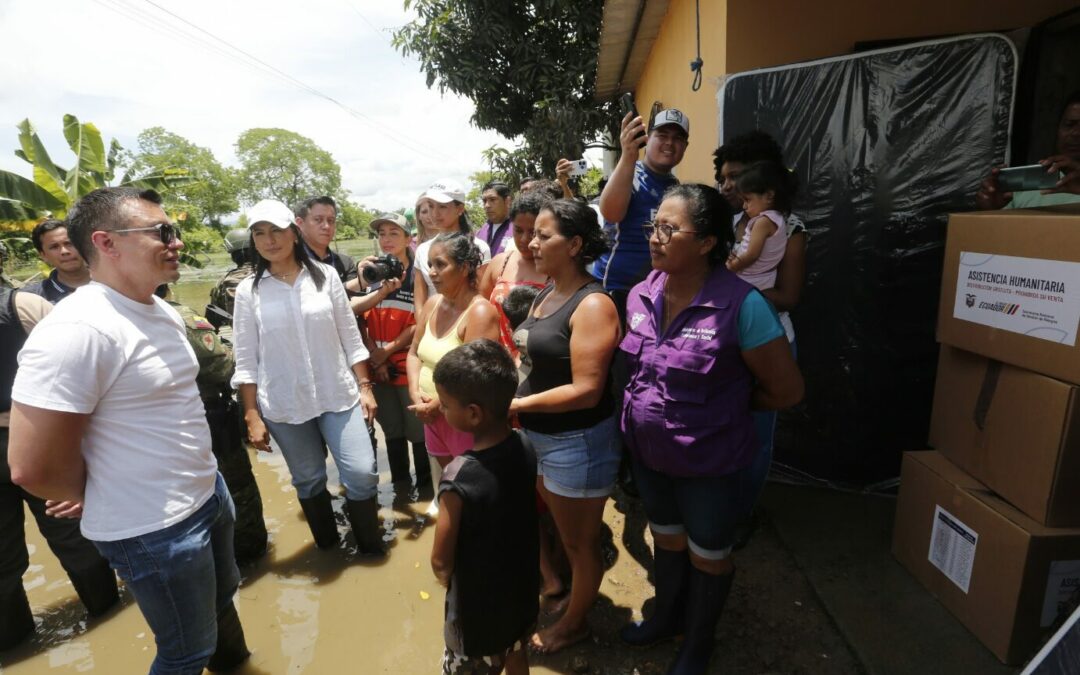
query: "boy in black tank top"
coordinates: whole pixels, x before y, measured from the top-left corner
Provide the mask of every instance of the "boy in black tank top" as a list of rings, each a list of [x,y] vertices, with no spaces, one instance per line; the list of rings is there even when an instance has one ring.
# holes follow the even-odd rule
[[[445,609],[443,673],[504,671],[510,675],[528,672],[526,645],[538,615],[540,578],[537,513],[535,503],[536,458],[525,437],[509,428],[508,409],[517,387],[516,369],[507,351],[498,343],[485,339],[464,344],[445,355],[436,366],[433,377],[446,421],[457,430],[473,434],[475,446],[445,467],[438,491],[439,513],[431,560],[435,576],[447,589]]]

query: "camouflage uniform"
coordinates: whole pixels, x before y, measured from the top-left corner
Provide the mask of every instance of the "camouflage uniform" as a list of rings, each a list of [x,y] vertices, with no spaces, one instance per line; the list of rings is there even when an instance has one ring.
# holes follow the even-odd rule
[[[267,544],[267,532],[263,518],[261,497],[253,472],[244,437],[239,406],[233,398],[230,383],[234,368],[232,354],[207,319],[197,315],[188,307],[169,301],[184,320],[188,339],[200,365],[196,381],[205,406],[212,439],[212,449],[236,506],[236,520],[234,541],[237,560],[241,562],[256,559],[265,553]]]
[[[18,289],[22,287],[22,283],[9,277],[3,267],[3,265],[7,262],[8,254],[8,249],[5,243],[0,240],[0,286]]]
[[[219,330],[220,338],[231,345],[232,339],[232,315],[234,307],[235,289],[241,281],[254,273],[254,264],[246,263],[227,272],[210,294],[210,302],[206,310],[207,318]],[[213,307],[228,315],[227,316],[215,311]]]

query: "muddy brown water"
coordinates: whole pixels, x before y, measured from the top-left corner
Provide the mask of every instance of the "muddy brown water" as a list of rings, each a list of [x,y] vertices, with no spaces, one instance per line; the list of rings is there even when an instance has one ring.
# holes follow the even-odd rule
[[[279,453],[259,454],[255,469],[262,494],[272,547],[265,558],[244,569],[237,604],[254,657],[240,673],[438,673],[442,649],[443,590],[435,581],[428,562],[435,526],[422,515],[428,503],[406,495],[396,496],[384,473],[380,487],[380,511],[391,555],[383,562],[371,562],[354,556],[347,537],[340,550],[322,551],[315,548]],[[26,675],[45,672],[146,673],[155,652],[153,638],[131,597],[124,592],[121,608],[98,620],[88,621],[71,585],[28,515],[26,524],[31,566],[23,578],[38,626],[35,636],[16,649],[0,655],[0,671],[7,675]],[[553,670],[534,665],[533,673],[568,672],[562,669]],[[329,464],[332,490],[338,485],[333,464]],[[639,597],[630,597],[625,609],[640,605]],[[627,556],[620,556],[625,564],[640,567]],[[384,455],[380,457],[380,468],[386,467]],[[628,568],[624,578],[635,576]]]

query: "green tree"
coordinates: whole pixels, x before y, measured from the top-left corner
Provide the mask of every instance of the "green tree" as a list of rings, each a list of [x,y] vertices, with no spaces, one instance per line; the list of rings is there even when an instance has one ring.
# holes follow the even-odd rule
[[[25,118],[18,126],[20,148],[14,153],[32,166],[32,179],[7,171],[0,171],[0,231],[6,232],[16,254],[33,256],[33,248],[24,241],[26,232],[43,219],[49,217],[64,218],[69,210],[81,197],[98,188],[117,185],[156,190],[163,195],[194,182],[187,169],[178,167],[140,172],[137,167],[125,166],[126,153],[116,139],[111,139],[107,153],[101,133],[93,123],[82,123],[72,114],[63,117],[63,134],[76,161],[66,170],[54,162],[29,120]],[[117,179],[116,174],[121,171],[122,175]]]
[[[0,171],[0,223],[8,229],[31,226],[45,217],[63,218],[78,199],[96,189],[112,185],[131,186],[155,190],[163,194],[194,182],[186,167],[140,173],[136,167],[129,167],[117,181],[114,174],[122,168],[123,148],[116,139],[111,140],[107,154],[101,133],[93,123],[81,123],[74,115],[64,115],[63,134],[76,160],[69,170],[62,168],[53,161],[30,121],[25,118],[18,126],[20,148],[14,153],[32,166],[32,180],[8,171]]]
[[[308,196],[340,194],[341,181],[340,167],[330,154],[318,146],[310,139],[292,131],[274,128],[254,128],[242,133],[236,143],[237,155],[240,163],[241,199],[249,204],[267,198],[279,200],[291,207]]]
[[[406,7],[414,9],[419,17],[394,33],[394,44],[403,54],[418,57],[429,87],[437,83],[441,92],[449,91],[471,98],[477,109],[471,120],[479,128],[493,130],[520,143],[515,149],[493,148],[485,154],[492,169],[514,181],[527,174],[552,176],[558,158],[579,158],[587,144],[617,123],[613,104],[597,104],[593,98],[603,0],[529,0],[511,3],[494,0],[405,0]]]
[[[370,238],[369,223],[378,217],[378,213],[360,204],[355,203],[346,196],[337,199],[338,207],[337,232],[337,239]]]
[[[210,150],[196,145],[184,137],[159,127],[152,127],[141,132],[138,137],[138,151],[134,157],[132,166],[142,171],[163,171],[177,167],[186,167],[197,181],[177,189],[169,195],[174,207],[187,212],[187,222],[191,224],[200,223],[221,227],[221,218],[239,210],[239,181],[235,171],[221,165]]]

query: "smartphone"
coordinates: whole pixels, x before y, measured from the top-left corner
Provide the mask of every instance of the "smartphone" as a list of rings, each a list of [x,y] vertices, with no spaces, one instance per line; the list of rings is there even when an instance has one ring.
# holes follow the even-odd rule
[[[588,162],[584,159],[572,160],[570,174],[572,176],[580,176],[585,174],[588,170]]]
[[[997,177],[997,182],[1000,190],[1006,192],[1029,191],[1053,188],[1061,178],[1060,172],[1054,173],[1048,173],[1046,167],[1038,164],[1032,165],[1005,168],[1001,169]]]
[[[632,94],[628,92],[621,95],[620,100],[620,104],[622,112],[622,117],[625,118],[628,113],[632,113],[631,119],[640,116],[637,110]],[[648,134],[643,130],[637,137],[635,140],[643,138]]]

